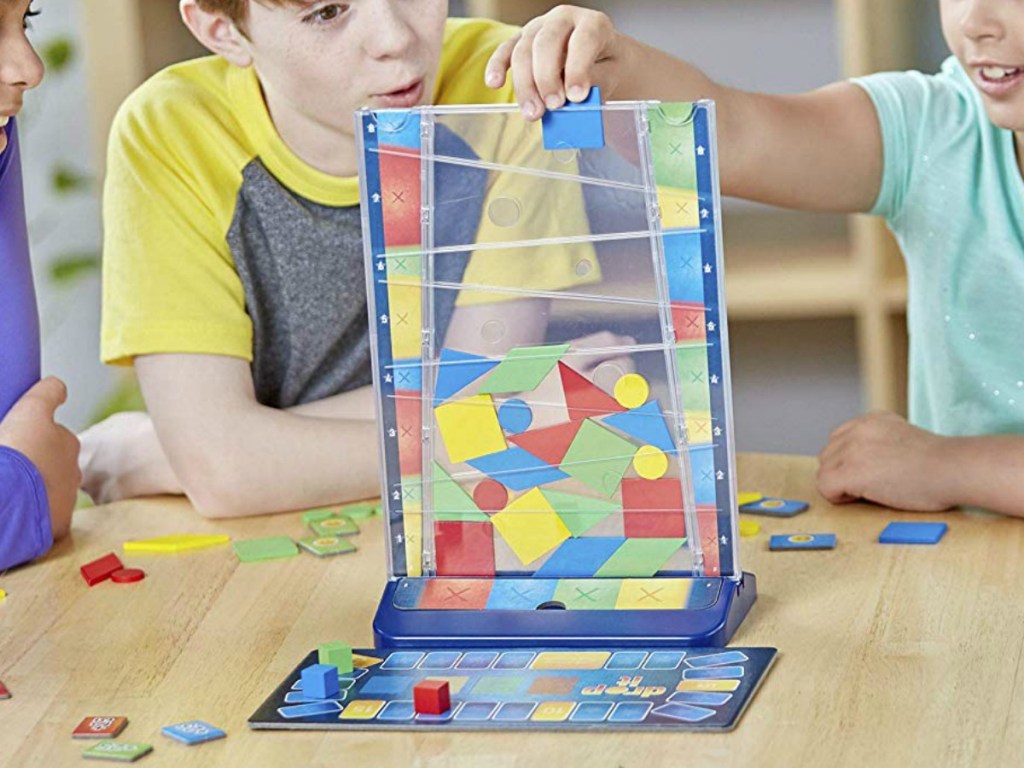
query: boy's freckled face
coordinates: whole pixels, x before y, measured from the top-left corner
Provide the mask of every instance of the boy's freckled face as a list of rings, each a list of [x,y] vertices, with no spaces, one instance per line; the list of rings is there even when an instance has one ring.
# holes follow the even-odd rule
[[[940,0],[940,9],[944,36],[949,46],[982,96],[982,100],[989,118],[999,127],[1016,131],[1024,131],[1024,3],[1008,0]]]
[[[308,120],[347,134],[353,133],[353,111],[365,105],[380,107],[410,107],[430,101],[440,58],[447,8],[447,0],[356,0],[350,3],[311,2],[298,6],[271,7],[252,2],[247,26],[254,62],[265,90],[269,90]]]

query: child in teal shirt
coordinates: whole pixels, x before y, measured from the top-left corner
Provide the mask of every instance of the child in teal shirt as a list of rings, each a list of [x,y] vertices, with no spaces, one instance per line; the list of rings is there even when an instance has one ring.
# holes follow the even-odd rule
[[[909,277],[910,423],[893,414],[871,414],[839,426],[822,453],[818,479],[820,492],[833,503],[864,498],[894,507],[925,512],[966,504],[1024,517],[1024,181],[1024,4],[999,0],[939,0],[944,35],[954,55],[934,77],[914,72],[879,74],[794,96],[774,97],[718,86],[688,64],[664,61],[657,78],[673,80],[660,97],[675,100],[710,98],[716,100],[722,193],[788,207],[839,212],[869,212],[884,216],[903,249]],[[489,83],[499,85],[508,66],[547,46],[527,25],[522,36],[499,49],[490,62]],[[523,104],[560,96],[558,82],[544,73],[535,73],[534,82],[516,82],[517,98]]]

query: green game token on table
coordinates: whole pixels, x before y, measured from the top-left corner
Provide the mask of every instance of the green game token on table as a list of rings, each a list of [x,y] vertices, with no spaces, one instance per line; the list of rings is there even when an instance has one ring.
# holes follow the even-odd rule
[[[277,536],[257,539],[233,542],[233,548],[240,561],[249,562],[284,558],[298,555],[298,549],[292,539],[286,536]]]
[[[331,536],[315,536],[304,538],[299,540],[299,544],[305,549],[313,554],[321,557],[333,555],[344,554],[356,551],[356,547],[352,543],[345,539],[333,535]]]
[[[356,504],[344,505],[337,509],[336,512],[349,518],[356,521],[366,519],[380,513],[382,506],[378,503],[361,502]]]
[[[330,517],[309,523],[311,529],[317,536],[347,536],[359,533],[359,527],[348,517],[344,515],[335,515]]]
[[[152,751],[153,747],[149,744],[139,743],[121,742],[110,740],[105,740],[97,743],[82,753],[83,757],[125,762],[132,762]]]

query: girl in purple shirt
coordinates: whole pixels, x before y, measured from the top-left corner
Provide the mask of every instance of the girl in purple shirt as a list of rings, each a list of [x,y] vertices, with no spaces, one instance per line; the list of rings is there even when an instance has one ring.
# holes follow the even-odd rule
[[[21,109],[23,93],[39,84],[44,67],[26,38],[27,20],[32,14],[29,0],[0,0],[0,570],[34,559],[47,552],[55,539],[68,531],[80,478],[78,466],[78,441],[72,433],[54,422],[54,412],[67,397],[63,383],[51,377],[40,382],[39,325],[29,260],[18,139],[14,117]]]

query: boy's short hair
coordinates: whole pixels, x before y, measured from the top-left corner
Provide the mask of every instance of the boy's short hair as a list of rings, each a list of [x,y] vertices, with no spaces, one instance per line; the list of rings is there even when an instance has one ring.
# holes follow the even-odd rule
[[[250,0],[197,0],[197,4],[201,10],[211,13],[222,13],[233,21],[239,28],[244,30],[244,26],[247,19]],[[264,5],[272,6],[299,5],[303,4],[303,0],[255,0]]]

